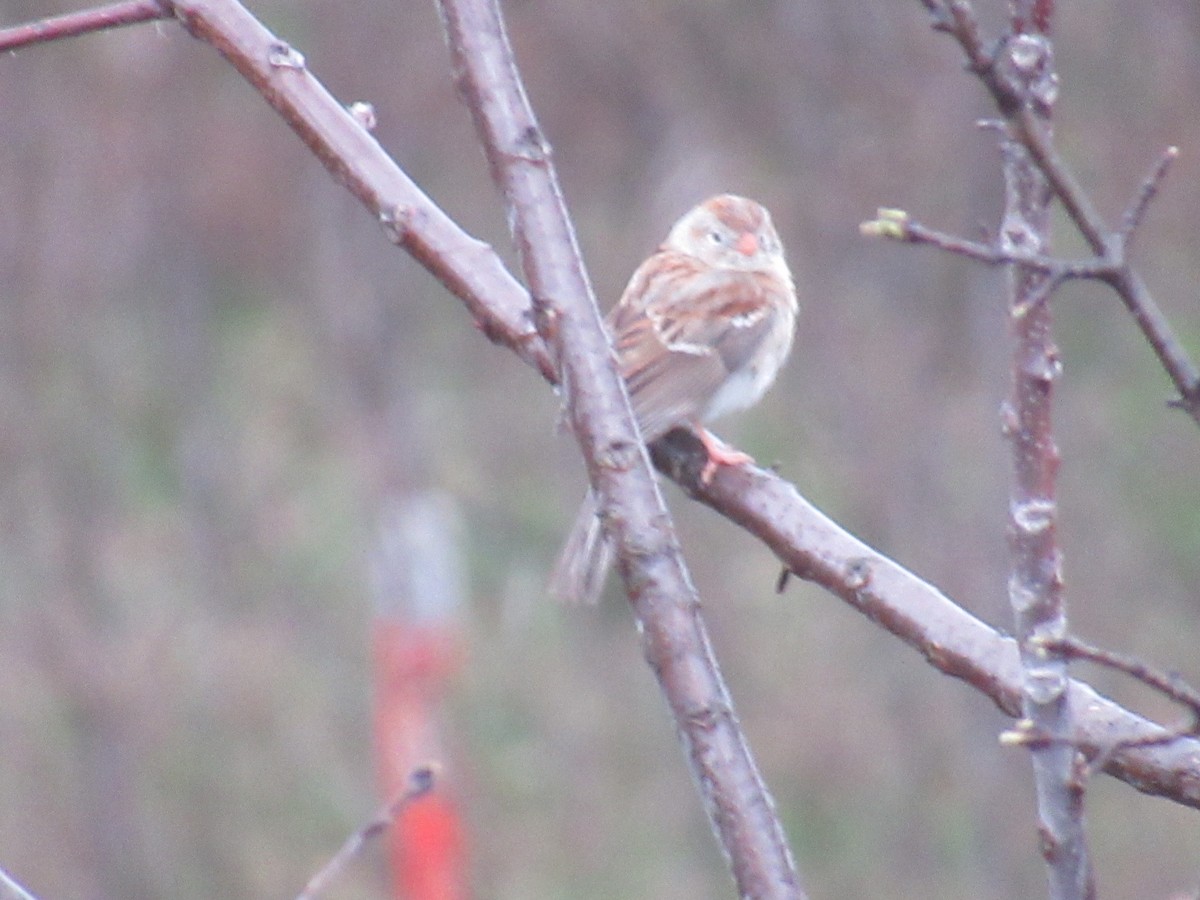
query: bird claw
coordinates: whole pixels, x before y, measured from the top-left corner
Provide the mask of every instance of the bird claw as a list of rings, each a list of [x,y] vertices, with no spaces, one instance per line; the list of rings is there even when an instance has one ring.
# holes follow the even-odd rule
[[[744,452],[730,447],[710,432],[702,428],[698,430],[698,435],[706,451],[708,457],[700,475],[700,481],[704,486],[710,484],[718,468],[723,465],[730,466],[736,466],[754,462],[753,457]]]

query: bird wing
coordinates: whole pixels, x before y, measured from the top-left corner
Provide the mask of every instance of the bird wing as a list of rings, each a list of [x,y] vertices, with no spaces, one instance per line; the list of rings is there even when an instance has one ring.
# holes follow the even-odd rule
[[[650,257],[635,273],[621,300],[608,317],[620,365],[644,438],[653,440],[680,424],[698,419],[730,374],[752,364],[764,341],[779,327],[778,317],[785,314],[787,300],[769,274],[713,268],[685,254],[664,249]]]

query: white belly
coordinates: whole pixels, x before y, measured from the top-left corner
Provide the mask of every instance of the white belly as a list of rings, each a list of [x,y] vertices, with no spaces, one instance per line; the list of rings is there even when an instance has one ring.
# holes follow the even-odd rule
[[[775,379],[790,350],[794,333],[793,324],[789,319],[786,328],[777,329],[778,339],[767,338],[771,344],[758,358],[756,364],[746,366],[731,374],[709,401],[701,418],[706,422],[711,422],[729,413],[745,409],[757,403]]]

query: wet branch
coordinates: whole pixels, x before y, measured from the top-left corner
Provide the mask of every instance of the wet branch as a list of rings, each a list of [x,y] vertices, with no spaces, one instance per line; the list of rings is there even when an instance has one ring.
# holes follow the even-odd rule
[[[1017,265],[1040,272],[1058,280],[1083,279],[1106,280],[1114,276],[1117,270],[1111,261],[1098,256],[1075,260],[1062,259],[1016,247],[1003,247],[998,243],[985,243],[956,236],[928,227],[911,217],[909,213],[901,209],[879,208],[875,219],[861,223],[858,230],[866,236],[881,237],[902,242],[928,246],[992,266]]]
[[[170,4],[175,15],[195,37],[213,46],[273,107],[339,183],[358,198],[379,223],[388,239],[407,251],[467,307],[479,329],[492,341],[510,349],[554,384],[557,380],[556,369],[532,323],[529,297],[523,286],[511,275],[492,247],[466,233],[410,179],[364,127],[362,115],[356,116],[340,104],[307,68],[303,56],[269,31],[235,0],[181,0]]]
[[[1127,675],[1188,709],[1195,723],[1194,730],[1200,732],[1200,692],[1182,679],[1178,674],[1161,672],[1137,658],[1092,646],[1077,638],[1068,636],[1063,638],[1049,638],[1042,642],[1047,651],[1060,654],[1066,658],[1084,660]]]

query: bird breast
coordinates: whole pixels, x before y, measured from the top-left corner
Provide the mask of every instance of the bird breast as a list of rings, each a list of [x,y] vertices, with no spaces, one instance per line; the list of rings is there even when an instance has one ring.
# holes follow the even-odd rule
[[[790,351],[793,339],[796,312],[794,308],[781,308],[775,314],[776,320],[768,334],[764,338],[764,345],[745,364],[732,372],[713,395],[705,407],[702,420],[708,422],[752,406],[758,401],[772,384]]]

